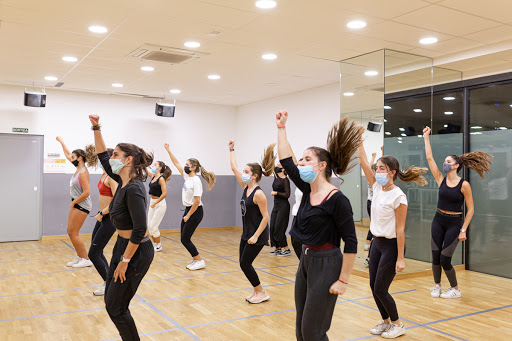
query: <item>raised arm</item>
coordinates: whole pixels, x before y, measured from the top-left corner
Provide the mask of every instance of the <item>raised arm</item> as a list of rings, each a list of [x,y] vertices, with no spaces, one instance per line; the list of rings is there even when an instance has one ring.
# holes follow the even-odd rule
[[[89,118],[93,128],[95,141],[95,149],[98,155],[98,157],[104,169],[108,176],[116,182],[119,183],[121,182],[121,178],[117,174],[113,174],[111,167],[109,163],[110,156],[108,155],[106,146],[104,141],[102,135],[99,123],[99,119],[100,119],[98,115],[90,115]]]
[[[230,163],[231,169],[240,185],[245,188],[246,184],[242,181],[242,173],[239,169],[237,163],[235,153],[235,144],[234,140],[229,140],[228,145],[230,152]]]
[[[71,162],[71,157],[72,153],[70,152],[68,148],[64,142],[63,138],[61,136],[57,136],[56,140],[61,144],[63,151],[67,160]]]
[[[358,149],[358,156],[361,167],[362,168],[366,178],[370,185],[372,187],[375,182],[375,176],[372,171],[371,167],[368,163],[366,153],[364,148],[363,143],[361,143]]]
[[[444,178],[443,174],[440,172],[434,159],[431,147],[431,145],[429,137],[432,129],[427,126],[423,131],[425,145],[425,149],[427,161],[430,169],[439,187],[441,185]]]
[[[172,162],[176,168],[177,168],[181,175],[185,174],[184,173],[184,169],[183,168],[177,159],[171,151],[168,143],[165,143],[164,146],[170,157]]]
[[[294,155],[288,140],[287,138],[285,126],[288,118],[288,114],[286,110],[280,110],[276,115],[276,122],[278,130],[278,154],[280,161],[289,157],[294,157]],[[296,163],[296,157],[292,160]]]
[[[376,157],[377,154],[374,152],[373,154],[372,152],[372,157],[370,163],[369,162],[370,167],[374,164]]]

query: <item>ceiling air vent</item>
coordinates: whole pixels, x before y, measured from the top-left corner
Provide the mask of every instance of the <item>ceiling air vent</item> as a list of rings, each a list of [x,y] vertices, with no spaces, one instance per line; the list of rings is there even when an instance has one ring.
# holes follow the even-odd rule
[[[181,49],[169,47],[150,44],[145,44],[132,52],[129,56],[140,59],[160,62],[174,64],[184,64],[190,61],[201,57],[207,55],[207,53],[200,52],[196,51],[192,51]]]

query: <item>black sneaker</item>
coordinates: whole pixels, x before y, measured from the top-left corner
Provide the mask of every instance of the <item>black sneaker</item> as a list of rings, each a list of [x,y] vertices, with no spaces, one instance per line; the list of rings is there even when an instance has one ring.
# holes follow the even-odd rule
[[[272,251],[268,253],[272,255],[277,255],[281,253],[281,249],[277,249],[277,248]]]
[[[286,250],[284,249],[279,253],[276,255],[280,257],[288,256],[292,253],[291,252],[290,250]]]

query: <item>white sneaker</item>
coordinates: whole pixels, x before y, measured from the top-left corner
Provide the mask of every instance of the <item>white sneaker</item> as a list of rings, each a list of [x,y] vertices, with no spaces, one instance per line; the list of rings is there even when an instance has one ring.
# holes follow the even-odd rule
[[[104,282],[98,289],[93,292],[94,295],[96,296],[100,296],[105,295],[105,288],[106,284]]]
[[[382,320],[382,322],[374,327],[370,330],[370,333],[374,335],[381,335],[381,334],[389,329],[391,325],[384,322],[384,320]]]
[[[193,259],[186,267],[188,269],[197,261]]]
[[[436,298],[440,297],[441,293],[441,286],[439,285],[434,285],[436,286],[431,289],[431,296],[435,298]]]
[[[204,260],[200,260],[198,261],[196,260],[195,262],[188,267],[188,269],[193,271],[196,270],[202,269],[206,267],[205,262]]]
[[[369,251],[370,247],[370,244],[365,244],[364,249],[364,251]]]
[[[155,252],[159,252],[163,250],[162,247],[161,243],[155,243],[154,246],[154,250]]]
[[[79,262],[81,258],[78,256],[76,256],[74,260],[70,262],[67,263],[66,266],[71,267],[75,264]]]
[[[80,260],[76,263],[71,266],[74,268],[80,268],[92,266],[93,264],[90,260],[82,258],[80,258]]]
[[[258,293],[259,292],[255,292],[253,296],[246,301],[250,303],[253,304],[257,304],[262,303],[269,300],[270,298],[270,297],[266,291]]]
[[[439,296],[442,298],[460,298],[461,296],[461,291],[451,287]]]
[[[405,329],[403,323],[399,326],[393,323],[391,323],[389,328],[381,334],[381,337],[390,339],[399,337],[400,336],[405,334]]]

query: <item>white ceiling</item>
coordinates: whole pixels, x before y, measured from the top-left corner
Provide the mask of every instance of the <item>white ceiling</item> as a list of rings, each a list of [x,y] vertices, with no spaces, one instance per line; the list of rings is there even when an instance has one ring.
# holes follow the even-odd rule
[[[446,0],[438,1],[416,0],[366,0],[352,1],[330,0],[279,0],[276,9],[262,10],[255,7],[254,0],[90,0],[85,2],[50,0],[0,0],[0,83],[53,86],[56,82],[44,82],[44,76],[55,75],[64,83],[62,88],[110,93],[127,93],[158,97],[171,96],[169,89],[179,88],[183,92],[176,96],[176,100],[238,105],[337,82],[339,78],[339,66],[335,61],[386,48],[432,57],[435,64],[461,71],[470,76],[509,71],[512,58],[512,0]],[[144,63],[127,55],[144,44],[154,44],[184,49],[183,43],[189,40],[199,41],[202,45],[198,50],[208,54],[187,64],[173,65],[155,62]],[[369,25],[356,32],[346,28],[346,22],[355,19],[364,19]],[[439,43],[427,47],[419,44],[419,38],[432,34],[439,38]],[[87,28],[93,24],[106,26],[110,31],[103,35],[90,33]],[[279,58],[274,61],[263,61],[260,55],[266,52],[275,52]],[[79,61],[73,65],[60,60],[65,55],[75,55]],[[147,73],[140,70],[141,65],[155,66],[155,72]],[[207,80],[207,74],[218,73],[223,77],[217,81]],[[125,85],[122,89],[111,88],[115,81]],[[207,35],[213,30],[222,32],[214,38]]]

